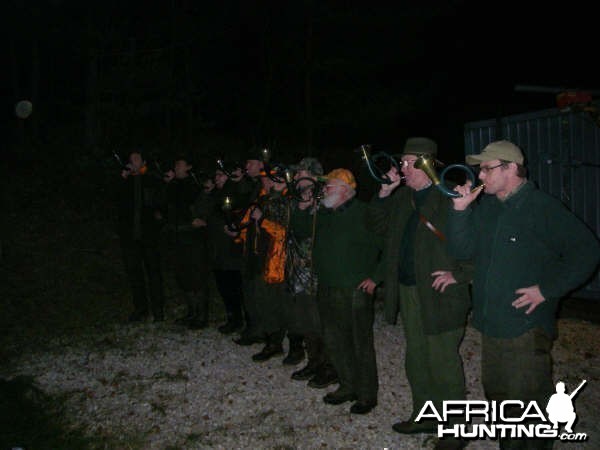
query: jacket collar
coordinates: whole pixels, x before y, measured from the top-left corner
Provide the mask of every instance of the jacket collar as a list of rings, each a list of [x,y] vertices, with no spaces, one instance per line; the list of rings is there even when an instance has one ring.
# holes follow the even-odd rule
[[[498,200],[498,202],[508,207],[514,207],[518,205],[528,194],[530,192],[535,189],[534,184],[530,181],[526,181],[503,201]]]

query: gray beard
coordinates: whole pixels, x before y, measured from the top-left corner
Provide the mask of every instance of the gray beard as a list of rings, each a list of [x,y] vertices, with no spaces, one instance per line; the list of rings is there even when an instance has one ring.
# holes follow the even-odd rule
[[[321,204],[325,207],[327,208],[331,208],[335,205],[340,201],[340,195],[338,194],[332,194],[325,197],[321,200]]]

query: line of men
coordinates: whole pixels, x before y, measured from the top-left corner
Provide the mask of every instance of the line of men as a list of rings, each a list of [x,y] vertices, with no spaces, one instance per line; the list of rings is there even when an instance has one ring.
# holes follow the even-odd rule
[[[300,195],[291,195],[287,183],[270,176],[259,150],[247,156],[244,173],[240,166],[216,171],[214,187],[207,181],[204,195],[195,199],[184,222],[191,234],[205,228],[210,263],[227,311],[227,323],[218,329],[225,333],[240,332],[237,345],[265,344],[261,351],[251,357],[258,362],[283,354],[283,341],[287,335],[289,350],[283,362],[295,366],[308,355],[306,366],[292,374],[294,380],[310,380],[311,387],[325,387],[337,382],[338,388],[323,397],[324,403],[337,405],[352,401],[351,414],[367,414],[377,405],[378,382],[373,333],[375,288],[383,288],[384,318],[394,325],[399,312],[406,341],[405,368],[411,391],[412,410],[406,419],[391,426],[398,434],[436,433],[438,423],[414,420],[427,400],[440,407],[443,401],[466,399],[464,372],[459,350],[469,315],[482,340],[482,383],[488,400],[536,400],[541,405],[553,390],[551,352],[556,333],[556,316],[559,299],[584,283],[596,271],[600,256],[598,238],[557,200],[536,188],[527,178],[522,151],[510,141],[493,141],[478,155],[468,156],[467,163],[479,167],[479,178],[486,188],[472,191],[471,182],[453,188],[462,196],[449,198],[434,186],[428,175],[414,164],[421,155],[437,159],[437,143],[425,137],[408,138],[400,154],[401,170],[392,167],[387,174],[391,183],[382,184],[369,203],[356,198],[356,180],[350,171],[341,167],[325,174],[315,158],[304,158],[294,168]],[[163,318],[158,275],[150,273],[156,265],[155,251],[143,246],[138,263],[145,265],[150,283],[151,307],[156,321]],[[198,285],[180,286],[193,293],[189,314],[200,314],[202,327],[206,325],[207,308],[194,309],[194,304],[207,304],[207,296]],[[552,441],[500,439],[501,448],[550,448]],[[138,282],[132,282],[135,310],[131,319],[137,320],[147,312]],[[468,443],[462,439],[444,438],[435,443],[438,449],[464,448]],[[168,181],[169,187],[185,183],[188,160]],[[237,219],[222,208],[227,196],[242,213]],[[198,279],[200,265],[194,267],[192,247],[187,246],[187,266]],[[123,244],[125,262],[132,280],[132,251],[127,243]],[[140,154],[139,168],[122,176],[129,185],[143,166]],[[156,212],[132,215],[138,218],[163,220]],[[145,242],[134,234],[121,241]],[[129,187],[129,198],[136,196],[136,188]],[[138,161],[133,153],[132,166]]]

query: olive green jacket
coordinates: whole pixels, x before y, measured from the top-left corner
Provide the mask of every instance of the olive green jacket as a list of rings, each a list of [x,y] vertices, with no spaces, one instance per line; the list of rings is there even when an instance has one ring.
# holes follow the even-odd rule
[[[473,267],[469,261],[458,261],[448,255],[446,244],[420,220],[415,231],[414,254],[416,285],[420,300],[423,304],[423,322],[426,334],[435,334],[464,326],[470,306],[469,284],[473,276]],[[386,320],[392,324],[396,323],[399,308],[398,281],[398,272],[401,243],[406,225],[414,210],[412,203],[413,190],[407,187],[400,187],[386,199],[380,199],[376,194],[369,204],[369,215],[368,228],[385,237],[382,270],[377,275],[376,282],[383,282],[384,296],[384,312]],[[425,200],[420,212],[442,233],[445,228],[450,199],[433,187]],[[434,279],[431,274],[437,270],[451,271],[458,283],[447,286],[443,294],[435,290],[431,286]]]

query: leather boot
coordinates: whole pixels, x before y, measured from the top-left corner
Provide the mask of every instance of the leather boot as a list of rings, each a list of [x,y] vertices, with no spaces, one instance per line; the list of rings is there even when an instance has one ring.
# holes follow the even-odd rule
[[[283,348],[281,342],[281,335],[277,339],[276,333],[267,335],[266,344],[262,350],[258,353],[252,356],[252,359],[257,362],[261,362],[266,361],[275,356],[283,354]]]
[[[243,322],[241,317],[236,317],[233,315],[228,314],[226,323],[218,327],[218,331],[223,334],[228,335],[240,330],[243,326]]]
[[[188,327],[191,329],[201,329],[207,327],[208,323],[208,298],[203,295],[199,292],[190,293],[194,299],[193,301],[194,305],[194,315],[188,323]]]
[[[252,356],[252,359],[257,362],[261,362],[266,361],[271,358],[280,355],[284,354],[282,345],[271,344],[267,344],[260,352]]]
[[[194,315],[194,311],[193,307],[188,305],[187,310],[185,315],[175,320],[176,325],[186,325],[193,319]]]
[[[316,375],[318,367],[315,363],[310,360],[305,367],[299,370],[292,373],[291,377],[293,380],[302,381],[309,380]]]
[[[309,334],[304,336],[304,341],[308,363],[305,367],[293,373],[292,374],[291,378],[295,380],[309,380],[316,375],[320,367],[326,363],[322,341],[318,336]]]
[[[296,365],[304,360],[305,354],[303,343],[303,337],[299,335],[288,335],[289,345],[289,349],[288,354],[282,361],[284,365]]]
[[[196,313],[195,308],[194,300],[192,292],[184,292],[184,296],[186,305],[186,314],[180,318],[176,319],[175,323],[179,325],[188,325],[194,317]]]
[[[265,342],[265,339],[261,337],[242,333],[242,334],[239,338],[235,339],[233,339],[233,342],[241,346],[247,346],[259,343],[261,343]]]
[[[147,311],[143,311],[135,310],[133,313],[132,312],[128,318],[129,323],[130,322],[140,322],[144,320],[148,316],[148,312]]]
[[[320,389],[324,388],[328,386],[339,382],[337,374],[335,370],[331,364],[325,364],[318,368],[316,373],[310,380],[307,385],[313,388]]]

